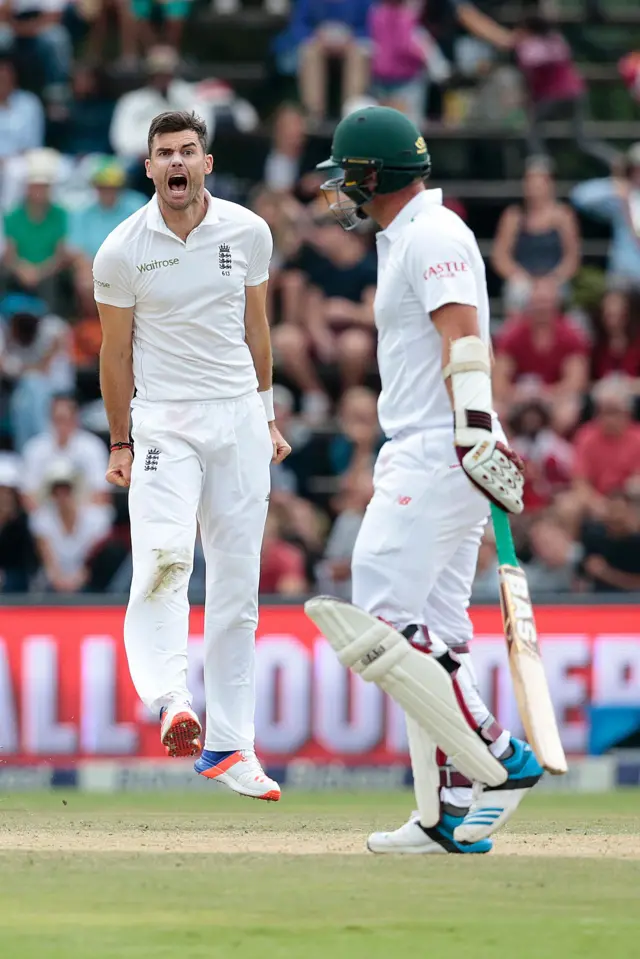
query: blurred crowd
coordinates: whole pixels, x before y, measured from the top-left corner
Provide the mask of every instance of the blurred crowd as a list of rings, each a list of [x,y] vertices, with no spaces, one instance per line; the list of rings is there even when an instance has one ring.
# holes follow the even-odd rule
[[[273,468],[271,506],[263,545],[262,593],[294,596],[314,589],[350,597],[350,556],[372,489],[372,466],[383,441],[375,411],[379,387],[373,305],[376,277],[374,230],[369,223],[348,234],[334,221],[319,193],[317,129],[367,98],[397,106],[428,126],[430,91],[462,76],[476,76],[475,94],[503,71],[502,120],[521,109],[530,117],[520,201],[503,209],[487,262],[502,288],[494,304],[495,404],[512,443],[527,462],[526,513],[513,526],[533,590],[549,593],[572,591],[640,592],[640,143],[623,153],[585,135],[585,87],[563,35],[536,10],[512,30],[491,16],[491,4],[440,0],[415,5],[397,0],[295,0],[273,49],[278,69],[296,76],[299,100],[281,102],[270,119],[267,146],[256,145],[261,177],[242,189],[223,173],[207,182],[212,191],[246,203],[268,221],[275,241],[268,300],[276,367],[275,406],[280,428],[293,447],[291,458]],[[182,41],[189,0],[52,3],[15,1],[1,5],[0,58],[0,591],[127,592],[131,575],[127,496],[105,484],[108,432],[98,384],[100,329],[92,294],[91,261],[108,232],[147,201],[150,192],[142,167],[149,120],[164,108],[194,109],[208,120],[211,133],[228,124],[244,135],[260,123],[255,108],[222,83],[184,80]],[[598,160],[603,176],[576,184],[566,203],[557,199],[553,162],[540,122],[557,115],[574,123],[575,148]],[[110,98],[101,82],[107,23],[115,25],[121,46],[110,66],[122,72],[142,70],[140,85]],[[592,219],[609,224],[611,239],[606,272],[581,264],[582,234]],[[490,527],[482,544],[475,589],[477,600],[497,599],[496,553]],[[632,95],[638,96],[639,57],[631,53],[619,66]],[[190,597],[203,599],[204,559],[197,543]],[[336,60],[343,80],[336,108],[331,95]],[[216,0],[214,9],[220,16],[237,12],[238,3]],[[266,12],[283,15],[288,4],[269,0]],[[454,98],[442,116],[460,119]],[[463,204],[444,200],[465,218]],[[486,72],[501,50],[495,71]]]

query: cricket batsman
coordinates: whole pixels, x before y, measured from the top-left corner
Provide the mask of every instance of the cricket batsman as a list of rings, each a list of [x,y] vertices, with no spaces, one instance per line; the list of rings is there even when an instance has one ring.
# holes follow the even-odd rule
[[[378,416],[387,439],[374,469],[374,493],[362,523],[352,559],[353,606],[325,596],[308,601],[305,609],[336,650],[342,663],[388,692],[405,710],[418,811],[398,830],[370,835],[368,848],[375,853],[485,853],[491,849],[490,834],[507,821],[543,772],[529,745],[501,728],[480,697],[469,652],[472,630],[468,608],[480,542],[492,502],[511,514],[522,511],[523,464],[508,445],[492,408],[489,307],[484,264],[474,236],[458,216],[442,205],[442,191],[424,188],[431,166],[426,144],[417,127],[403,114],[388,107],[368,107],[348,115],[336,128],[331,157],[319,169],[340,168],[341,174],[322,185],[332,211],[347,231],[369,216],[377,223],[378,281],[375,306],[381,391]]]
[[[129,503],[133,565],[131,592],[123,628],[131,677],[142,701],[160,716],[160,738],[170,757],[199,756],[202,730],[187,687],[188,587],[198,524],[207,565],[204,637],[204,681],[207,716],[205,747],[195,764],[196,771],[244,795],[263,800],[279,800],[279,785],[266,776],[254,751],[254,647],[257,622],[260,552],[269,499],[270,462],[283,460],[291,450],[274,423],[270,334],[265,308],[272,239],[267,223],[248,209],[212,196],[203,186],[213,163],[204,122],[192,113],[170,112],[155,117],[148,132],[147,175],[156,186],[153,200],[118,226],[107,238],[94,259],[94,288],[103,334],[100,362],[101,388],[112,437],[107,479],[116,486],[130,487]]]

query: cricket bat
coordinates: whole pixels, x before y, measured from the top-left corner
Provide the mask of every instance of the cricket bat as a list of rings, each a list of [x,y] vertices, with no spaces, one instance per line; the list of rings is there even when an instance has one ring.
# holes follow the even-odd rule
[[[551,774],[560,775],[567,772],[567,763],[560,736],[539,647],[533,611],[526,575],[518,563],[507,513],[492,504],[491,511],[495,534],[499,568],[501,610],[510,668],[519,713],[528,740],[540,764]]]

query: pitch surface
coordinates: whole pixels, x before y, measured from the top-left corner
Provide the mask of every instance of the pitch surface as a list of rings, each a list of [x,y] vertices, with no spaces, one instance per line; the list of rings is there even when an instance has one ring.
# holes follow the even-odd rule
[[[365,837],[371,829],[395,827],[406,818],[411,806],[410,794],[287,793],[277,806],[242,800],[213,788],[210,793],[127,794],[99,796],[55,792],[26,795],[5,794],[0,801],[0,950],[6,959],[161,959],[267,955],[271,959],[381,959],[416,951],[433,959],[494,959],[499,953],[518,959],[637,958],[640,935],[640,805],[637,792],[595,796],[535,796],[523,806],[513,827],[499,835],[494,853],[483,857],[374,857],[364,851]]]

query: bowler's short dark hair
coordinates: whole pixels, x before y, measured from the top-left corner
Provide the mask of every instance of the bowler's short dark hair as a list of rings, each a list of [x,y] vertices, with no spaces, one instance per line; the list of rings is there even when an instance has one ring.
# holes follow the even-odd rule
[[[204,152],[206,153],[208,135],[205,121],[193,112],[183,111],[167,111],[156,116],[151,123],[148,134],[148,147],[149,155],[151,157],[153,141],[157,134],[174,133],[186,131],[192,131],[196,134]]]

